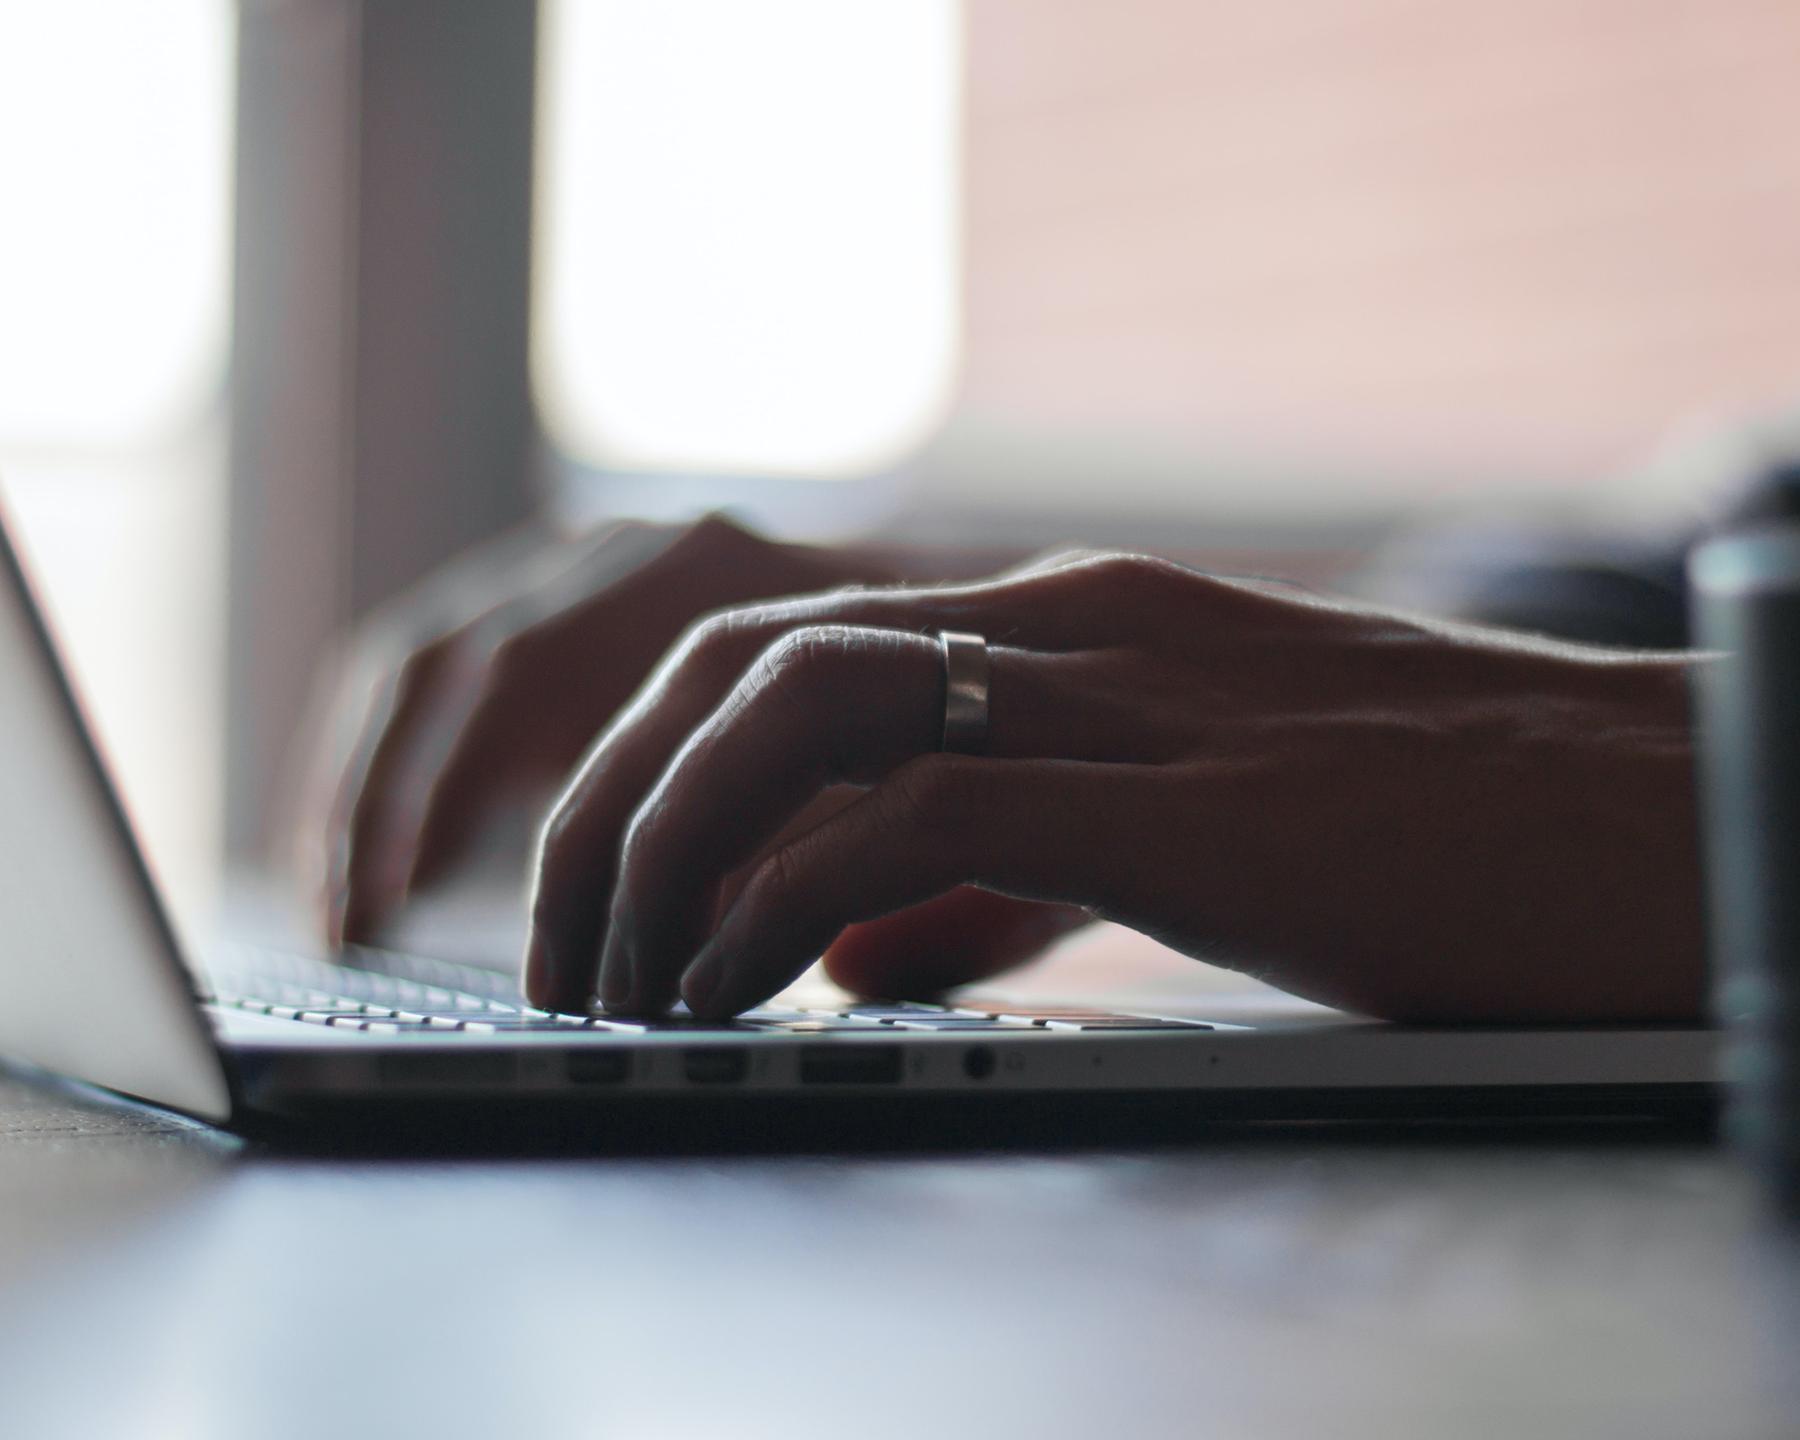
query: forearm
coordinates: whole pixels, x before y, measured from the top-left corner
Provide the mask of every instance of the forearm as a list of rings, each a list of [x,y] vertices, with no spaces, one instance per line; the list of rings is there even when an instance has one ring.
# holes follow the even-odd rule
[[[1254,666],[1285,677],[1255,704],[1208,699],[1194,714],[1208,754],[1226,769],[1210,786],[1202,826],[1234,835],[1228,856],[1200,888],[1208,912],[1189,939],[1165,931],[1170,943],[1251,965],[1277,985],[1352,1009],[1399,1019],[1462,1021],[1694,1018],[1702,1010],[1704,973],[1687,675],[1695,656],[1604,651],[1494,629],[1402,617],[1276,587],[1254,586],[1284,618],[1314,614],[1330,638],[1322,648],[1295,650],[1285,627],[1211,662],[1190,704]],[[904,566],[911,578],[960,578],[959,569],[1017,568],[1020,554],[868,546],[827,553],[848,582],[883,583]]]
[[[1456,658],[1447,666],[1495,664],[1495,677],[1418,713],[1421,723],[1389,738],[1386,757],[1364,755],[1377,783],[1316,786],[1306,833],[1286,837],[1313,875],[1313,904],[1298,913],[1286,894],[1264,892],[1265,924],[1246,916],[1250,928],[1277,929],[1275,980],[1320,998],[1388,1018],[1442,1021],[1693,1019],[1704,1000],[1703,944],[1686,658],[1525,661],[1507,654]],[[1318,854],[1320,826],[1336,853]]]

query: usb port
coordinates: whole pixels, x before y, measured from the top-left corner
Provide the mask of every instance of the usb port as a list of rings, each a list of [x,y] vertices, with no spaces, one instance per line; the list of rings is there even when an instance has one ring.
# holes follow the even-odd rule
[[[902,1047],[895,1045],[857,1043],[815,1045],[800,1055],[800,1079],[808,1084],[897,1084],[903,1077]]]
[[[683,1055],[684,1074],[690,1083],[703,1084],[733,1084],[743,1081],[748,1069],[748,1053],[738,1048],[687,1049]]]

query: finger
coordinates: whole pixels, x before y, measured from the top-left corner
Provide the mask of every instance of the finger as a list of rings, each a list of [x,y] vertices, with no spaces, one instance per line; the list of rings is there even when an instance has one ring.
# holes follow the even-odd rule
[[[710,721],[700,727],[642,803],[623,842],[600,972],[602,997],[610,1007],[653,1011],[673,997],[679,972],[706,935],[719,887],[729,873],[764,849],[782,826],[828,784],[871,784],[906,761],[939,749],[944,702],[942,659],[938,642],[907,633],[847,627],[812,627],[792,632],[768,650]],[[991,646],[990,751],[1001,756],[1070,756],[1099,743],[1130,744],[1117,724],[1096,725],[1075,658]]]
[[[859,801],[775,853],[758,869],[716,931],[681,978],[680,991],[695,1013],[712,1018],[738,1012],[783,988],[849,925],[891,914],[963,884],[978,884],[1015,897],[1072,904],[1103,914],[1120,907],[1131,883],[1124,873],[1133,833],[1139,837],[1154,768],[1047,760],[999,760],[942,754],[922,757],[901,768]]]
[[[768,650],[709,722],[700,727],[643,802],[623,841],[600,970],[602,999],[611,1007],[652,1010],[671,999],[680,971],[700,943],[717,886],[828,784],[871,780],[937,745],[943,686],[938,646],[918,635],[850,627],[811,627],[793,632]]]
[[[594,733],[594,712],[614,709],[632,687],[606,683],[621,666],[642,675],[666,646],[668,636],[640,656],[629,642],[580,666],[562,665],[555,689],[544,683],[544,662],[579,644],[585,614],[598,606],[629,604],[636,588],[693,561],[688,554],[707,527],[652,526],[626,522],[597,530],[578,542],[538,548],[520,564],[479,575],[487,602],[438,643],[456,647],[460,664],[455,687],[432,704],[426,731],[399,752],[404,761],[381,776],[390,793],[368,797],[386,826],[382,860],[402,877],[396,891],[382,897],[387,907],[433,883],[471,847],[495,809],[523,787],[560,782]]]
[[[1112,645],[1165,625],[1170,584],[1193,584],[1193,574],[1155,561],[1115,556],[980,584],[907,590],[847,591],[723,613],[696,627],[662,664],[634,702],[597,741],[550,817],[541,836],[523,984],[536,1004],[585,1010],[590,996],[625,828],[683,743],[723,702],[758,655],[781,636],[805,624],[845,624],[918,632],[942,629],[975,630],[992,640],[1056,654]]]
[[[825,973],[837,984],[855,994],[890,999],[929,999],[955,987],[992,976],[1025,963],[1074,930],[1092,922],[1093,917],[1080,908],[1020,900],[966,886],[874,921],[851,925],[833,940],[823,957]]]
[[[479,694],[480,665],[459,633],[415,653],[378,697],[339,790],[329,932],[334,946],[371,939],[404,896],[413,836],[430,777]]]
[[[487,627],[495,634],[478,700],[426,785],[407,884],[409,891],[434,884],[467,848],[504,795],[531,787],[562,783],[594,737],[650,672],[692,610],[672,611],[665,593],[679,589],[687,606],[711,585],[738,578],[729,566],[743,534],[722,521],[706,520],[686,529],[629,525],[614,531],[570,568],[546,577],[532,594],[521,595]]]
[[[370,776],[396,721],[403,730],[407,711],[421,703],[421,693],[432,684],[437,657],[427,649],[412,654],[401,666],[362,685],[362,702],[351,732],[353,737],[333,778],[325,828],[325,865],[322,891],[327,942],[335,947],[345,942],[346,920],[366,906],[360,874],[354,873],[353,858],[362,866],[368,863],[367,841],[359,850],[352,836],[357,829],[366,835],[373,824],[373,817],[358,810]]]
[[[341,825],[348,808],[343,793],[347,768],[357,756],[361,737],[369,719],[375,680],[342,656],[334,655],[322,662],[305,711],[297,726],[295,750],[278,795],[279,834],[287,843],[300,894],[315,917],[321,936],[330,934],[340,867]]]
[[[406,883],[408,894],[434,884],[464,854],[502,803],[544,786],[564,782],[599,728],[628,700],[698,610],[810,586],[824,573],[808,551],[785,552],[718,516],[686,526],[620,525],[584,547],[564,552],[560,565],[540,559],[530,584],[484,620],[483,630],[495,637],[480,698],[427,783]]]
[[[406,894],[416,894],[438,882],[474,844],[498,808],[508,799],[559,783],[580,751],[581,742],[572,738],[568,697],[548,694],[519,659],[522,641],[516,638],[497,645],[460,727],[450,735],[429,770],[422,769],[419,782],[422,797],[413,828],[403,839],[409,858],[405,879]]]

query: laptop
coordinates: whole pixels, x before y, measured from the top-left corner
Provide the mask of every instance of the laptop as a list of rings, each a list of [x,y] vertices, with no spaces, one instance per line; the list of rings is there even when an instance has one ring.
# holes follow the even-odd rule
[[[699,1022],[678,1012],[658,1022],[540,1012],[525,1003],[510,972],[435,956],[356,948],[333,957],[251,940],[194,955],[179,940],[88,729],[27,578],[0,516],[0,997],[0,1057],[224,1126],[312,1131],[370,1115],[552,1112],[596,1136],[649,1116],[667,1134],[726,1108],[761,1125],[826,1104],[841,1118],[919,1101],[960,1116],[1025,1098],[1044,1116],[1075,1116],[1090,1100],[1191,1118],[1693,1113],[1709,1105],[1717,1066],[1714,1034],[1700,1026],[1430,1028],[1368,1022],[1297,1001],[1223,1015],[1185,1006],[1053,1006],[1004,996],[886,1004],[822,992],[793,991],[726,1024]]]

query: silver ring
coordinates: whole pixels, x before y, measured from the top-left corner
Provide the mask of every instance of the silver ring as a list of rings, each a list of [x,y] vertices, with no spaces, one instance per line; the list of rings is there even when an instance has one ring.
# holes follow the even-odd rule
[[[942,652],[945,676],[945,698],[941,748],[946,753],[981,754],[986,747],[989,717],[989,659],[985,637],[972,633],[940,631],[938,636]]]

